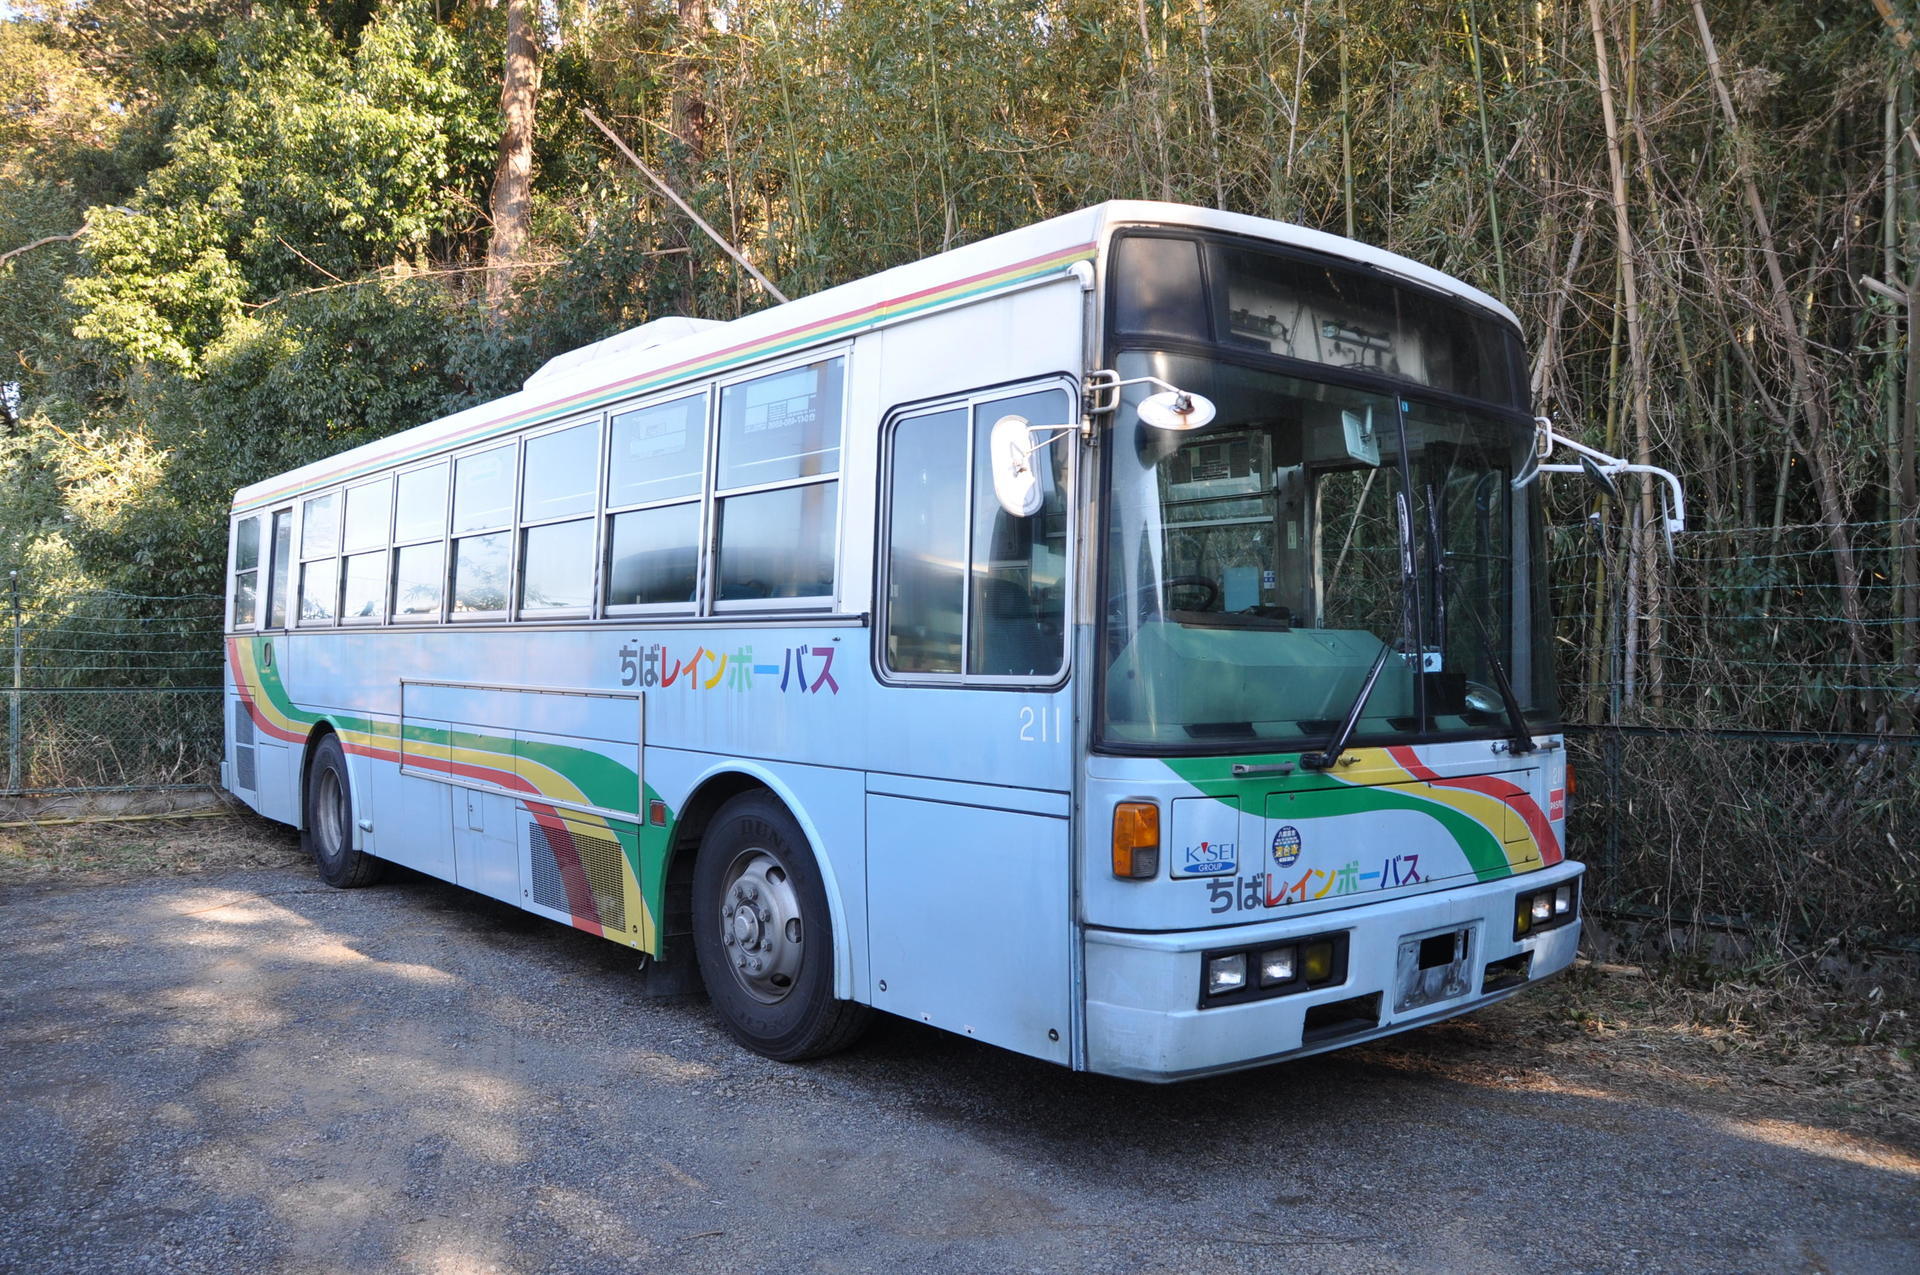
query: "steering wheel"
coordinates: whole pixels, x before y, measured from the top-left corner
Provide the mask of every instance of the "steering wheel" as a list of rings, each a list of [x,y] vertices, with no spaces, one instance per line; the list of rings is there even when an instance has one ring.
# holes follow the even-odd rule
[[[1167,609],[1178,609],[1202,611],[1211,611],[1221,598],[1221,587],[1209,577],[1198,575],[1179,575],[1164,578],[1158,585],[1158,591]],[[1188,608],[1175,608],[1171,606],[1171,595],[1175,589],[1203,590],[1199,605]]]

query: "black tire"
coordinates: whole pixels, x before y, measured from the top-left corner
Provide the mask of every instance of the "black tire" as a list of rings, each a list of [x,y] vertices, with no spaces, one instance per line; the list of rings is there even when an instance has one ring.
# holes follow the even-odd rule
[[[696,859],[693,884],[693,936],[702,979],[725,1027],[741,1045],[771,1059],[790,1062],[825,1055],[849,1046],[871,1020],[870,1007],[834,998],[834,949],[829,910],[819,870],[805,837],[780,802],[765,792],[739,795],[722,807],[705,833]]]
[[[318,745],[306,779],[302,844],[315,861],[321,880],[337,888],[355,888],[374,884],[382,877],[386,865],[382,860],[353,848],[353,821],[350,780],[342,747],[337,736],[329,732]]]

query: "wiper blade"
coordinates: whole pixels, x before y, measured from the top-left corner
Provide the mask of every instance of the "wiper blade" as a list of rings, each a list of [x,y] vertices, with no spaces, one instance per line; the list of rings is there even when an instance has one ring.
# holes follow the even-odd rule
[[[1526,726],[1522,708],[1504,664],[1499,657],[1491,637],[1483,628],[1481,635],[1482,647],[1496,686],[1505,706],[1510,728],[1511,754],[1522,755],[1536,750],[1537,744]]]
[[[1389,657],[1393,652],[1392,644],[1382,643],[1381,648],[1341,723],[1323,752],[1303,754],[1300,759],[1301,766],[1309,770],[1324,771],[1335,765],[1350,741],[1357,727],[1357,723]]]

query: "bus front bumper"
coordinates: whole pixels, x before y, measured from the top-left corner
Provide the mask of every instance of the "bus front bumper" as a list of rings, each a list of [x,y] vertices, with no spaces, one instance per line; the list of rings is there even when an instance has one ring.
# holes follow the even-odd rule
[[[1454,1016],[1493,1003],[1572,964],[1581,928],[1578,903],[1568,919],[1518,939],[1513,936],[1519,896],[1572,883],[1576,902],[1583,865],[1565,863],[1525,875],[1387,902],[1242,926],[1161,934],[1085,928],[1087,1067],[1093,1072],[1158,1082],[1200,1077],[1339,1048]],[[1224,950],[1272,948],[1305,939],[1345,934],[1345,978],[1312,989],[1201,1007],[1205,954]],[[1437,966],[1453,942],[1454,960]]]

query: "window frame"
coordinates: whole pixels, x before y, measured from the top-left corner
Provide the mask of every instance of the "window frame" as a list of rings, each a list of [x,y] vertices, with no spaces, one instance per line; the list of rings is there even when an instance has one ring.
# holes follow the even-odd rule
[[[519,434],[513,513],[511,557],[512,590],[509,596],[509,620],[543,622],[555,620],[588,619],[597,615],[601,575],[600,561],[605,533],[603,509],[609,445],[609,412],[597,410]],[[533,441],[584,426],[597,427],[594,468],[590,481],[591,503],[587,511],[528,520],[523,507],[526,489],[525,466]],[[527,607],[524,597],[527,531],[534,529],[590,520],[593,542],[587,605],[581,607]]]
[[[262,524],[268,520],[266,510],[256,509],[238,516],[230,516],[230,528],[228,562],[228,593],[226,613],[226,624],[231,631],[253,631],[261,628],[263,595],[260,586],[260,576],[264,573]],[[235,606],[238,596],[238,580],[243,576],[253,576],[254,590],[253,618],[243,625],[235,617]],[[255,565],[251,568],[241,571],[236,563],[241,526],[251,521],[255,526]]]
[[[388,471],[395,485],[389,511],[389,528],[386,571],[384,624],[411,626],[444,622],[449,604],[451,559],[447,551],[453,487],[452,455],[439,453],[422,461]],[[407,475],[436,467],[444,468],[446,472],[437,536],[401,540],[398,531],[400,482]],[[438,609],[435,613],[403,614],[397,610],[398,592],[396,575],[402,550],[436,543],[441,547],[440,592]]]
[[[517,519],[521,486],[520,467],[524,456],[523,435],[517,432],[503,438],[497,437],[446,454],[449,470],[442,615],[446,623],[504,622],[511,620],[518,584],[516,565],[518,529]],[[458,497],[460,461],[499,451],[510,453],[505,459],[510,479],[506,522],[456,531],[452,524]],[[502,608],[462,611],[455,608],[459,542],[503,534],[507,537],[507,573]]]
[[[841,343],[810,350],[710,381],[708,444],[703,476],[702,570],[696,613],[703,616],[763,613],[838,613],[843,582],[842,539],[846,523],[846,458],[851,419],[852,343]],[[730,388],[836,359],[842,361],[838,455],[835,469],[828,473],[722,489],[719,485],[719,456],[724,394]],[[828,483],[836,484],[832,541],[832,585],[827,593],[797,597],[724,600],[719,597],[720,537],[722,505],[727,499]]]
[[[1073,672],[1073,625],[1080,597],[1079,524],[1076,502],[1081,466],[1080,434],[1087,419],[1078,378],[1062,372],[895,406],[885,415],[878,435],[882,452],[878,469],[874,580],[875,671],[881,683],[891,685],[986,689],[1056,689],[1066,684]],[[979,405],[1051,389],[1065,392],[1074,427],[1051,445],[1067,447],[1064,562],[1065,566],[1060,666],[1056,673],[1041,675],[1003,675],[967,673],[971,642],[975,475],[976,409]],[[895,437],[902,422],[957,408],[964,412],[967,430],[964,540],[967,556],[962,572],[962,593],[960,669],[952,673],[895,670],[889,663],[888,638],[891,632],[891,586]]]
[[[597,494],[599,527],[595,602],[599,614],[606,617],[649,616],[673,617],[706,615],[709,568],[708,548],[716,527],[713,489],[714,455],[717,446],[719,382],[706,378],[696,383],[681,385],[607,408],[603,433],[602,462]],[[615,417],[697,397],[704,398],[701,420],[703,451],[695,493],[635,503],[614,505],[610,490]],[[688,504],[697,505],[695,556],[695,597],[687,603],[612,603],[605,594],[612,582],[613,520],[621,515]]]
[[[340,546],[344,531],[345,491],[337,486],[300,498],[295,558],[298,568],[289,617],[289,628],[317,629],[337,626],[339,614],[339,598],[342,580]],[[304,601],[307,595],[307,579],[310,566],[330,560],[333,564],[334,577],[330,592],[330,612],[327,618],[309,620],[304,615]],[[332,544],[324,550],[310,555],[306,552],[307,518],[310,504],[329,499],[335,504]]]

